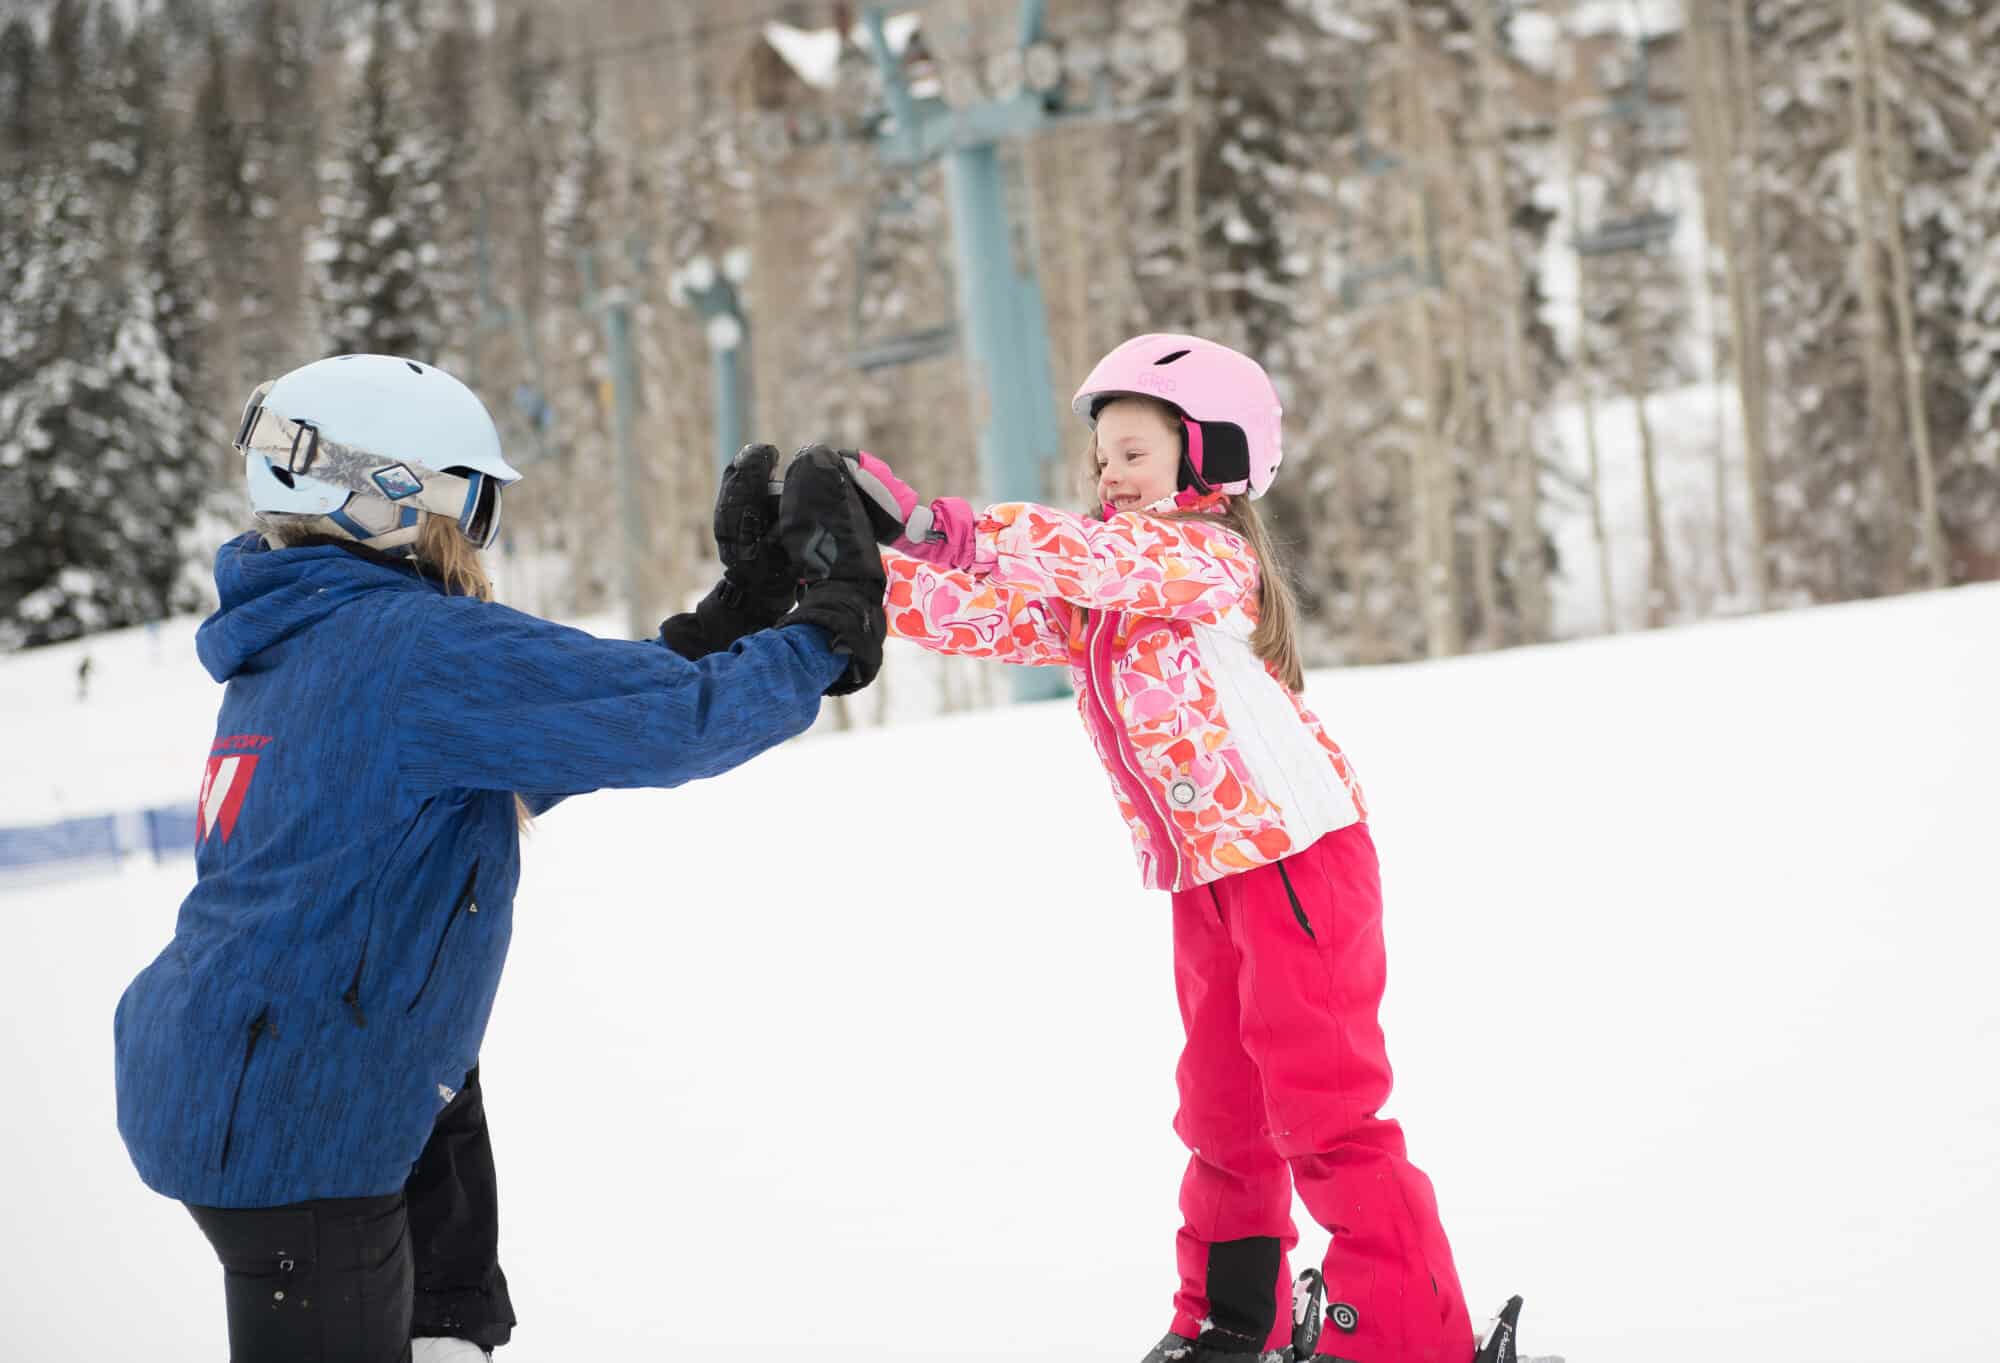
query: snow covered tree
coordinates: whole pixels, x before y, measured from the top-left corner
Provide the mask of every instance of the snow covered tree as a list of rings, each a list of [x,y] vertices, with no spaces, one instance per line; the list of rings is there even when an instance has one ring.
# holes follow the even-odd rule
[[[327,348],[330,352],[379,352],[431,360],[445,344],[440,299],[429,270],[437,259],[442,191],[432,176],[436,168],[409,81],[409,58],[418,36],[397,0],[375,0],[369,12],[362,60],[348,91],[333,151],[324,169],[321,200],[324,213],[310,255],[317,268],[319,309]]]
[[[1973,297],[1972,284],[1981,235],[1992,230],[1991,200],[1981,198],[1980,169],[2000,133],[1992,56],[2000,31],[2000,14],[1975,0],[1908,0],[1897,6],[1869,7],[1870,63],[1889,202],[1883,234],[1888,256],[1887,279],[1911,480],[1912,559],[1930,585],[2000,575],[2000,468],[1982,455],[1970,427],[1976,396],[1972,377],[1957,363]]]
[[[1976,107],[1988,133],[1962,184],[1963,307],[1956,319],[1957,364],[1963,379],[1967,411],[1963,441],[1942,475],[1941,489],[1952,546],[1954,576],[1960,580],[2000,577],[2000,82],[1989,63],[1983,69]],[[2000,10],[1988,10],[1974,30],[1973,51],[1992,52],[2000,42]]]
[[[21,189],[13,250],[20,267],[7,294],[0,390],[0,647],[35,645],[158,618],[174,605],[184,562],[179,542],[206,483],[190,440],[187,408],[159,330],[160,297],[145,278],[143,225],[155,219],[146,170],[159,136],[150,84],[126,73],[130,53],[122,27],[108,20],[89,26],[81,6],[57,5],[45,44],[51,124],[74,129],[84,146],[50,146],[32,157],[14,183]]]
[[[1977,543],[1987,523],[1961,509],[1993,504],[1993,476],[1982,469],[1965,427],[1973,407],[1960,360],[1979,215],[1966,211],[1993,125],[1981,111],[1981,92],[1992,80],[1977,37],[1993,20],[1968,0],[1912,0],[1887,8],[1771,0],[1757,11],[1759,63],[1768,157],[1769,316],[1773,319],[1774,413],[1784,457],[1773,472],[1790,583],[1817,599],[1843,599],[1913,586],[1928,572],[1928,503],[1941,502],[1949,539]]]
[[[309,321],[312,286],[305,246],[320,217],[317,180],[321,123],[318,52],[337,46],[310,26],[299,0],[251,0],[237,12],[232,26],[209,36],[194,119],[203,168],[198,188],[204,229],[203,253],[217,279],[210,300],[212,335],[211,392],[217,402],[239,401],[252,385],[320,355],[322,343]]]
[[[235,455],[224,446],[237,408],[216,401],[211,386],[208,328],[204,325],[203,302],[211,293],[211,262],[201,254],[196,224],[197,170],[187,153],[184,138],[155,137],[148,143],[139,171],[139,186],[130,217],[130,289],[145,302],[167,366],[167,388],[171,392],[170,419],[178,419],[180,429],[171,438],[192,483],[202,482],[203,448],[213,449],[227,485],[234,487]],[[133,30],[128,61],[138,78],[133,88],[141,122],[154,129],[180,126],[181,112],[167,107],[162,95],[171,88],[162,56],[171,41],[164,16],[142,20]]]

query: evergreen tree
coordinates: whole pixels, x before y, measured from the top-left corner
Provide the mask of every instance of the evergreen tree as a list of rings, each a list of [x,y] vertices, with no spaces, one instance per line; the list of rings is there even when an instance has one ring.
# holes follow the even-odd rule
[[[338,30],[324,36],[307,22],[308,8],[295,0],[252,0],[242,15],[243,36],[227,57],[227,121],[235,176],[217,181],[213,192],[228,197],[227,211],[238,216],[229,231],[240,243],[230,259],[231,286],[219,292],[220,325],[233,352],[218,370],[222,398],[238,398],[252,385],[321,355],[321,340],[306,323],[314,283],[307,262],[307,244],[321,217],[316,185],[321,135],[320,97],[315,75]]]
[[[152,218],[142,172],[158,132],[142,106],[150,87],[127,77],[81,80],[86,71],[121,73],[129,55],[122,27],[107,20],[92,26],[83,7],[56,6],[46,46],[50,111],[84,140],[82,147],[49,146],[20,177],[22,217],[17,249],[21,269],[8,296],[6,381],[0,397],[0,648],[39,644],[158,618],[171,608],[183,565],[179,542],[203,482],[191,459],[186,414],[158,328],[156,296],[145,287],[124,225]]]
[[[320,315],[328,349],[334,352],[379,352],[431,360],[444,343],[440,303],[428,272],[435,259],[441,190],[427,175],[434,168],[408,78],[408,56],[417,47],[417,35],[402,7],[390,0],[376,0],[369,13],[364,57],[352,86],[325,175],[321,200],[325,209],[311,254],[318,271]]]
[[[183,416],[184,429],[174,442],[192,452],[200,442],[204,424],[218,448],[230,432],[224,429],[231,417],[201,422],[199,414],[209,410],[207,339],[200,300],[211,296],[210,263],[200,251],[194,211],[197,169],[188,158],[185,139],[160,135],[162,129],[179,128],[181,115],[164,103],[163,92],[171,88],[163,55],[172,41],[164,16],[142,21],[132,32],[127,63],[134,76],[130,89],[138,125],[155,131],[142,145],[135,198],[129,213],[131,288],[142,296],[168,363],[168,385]],[[222,467],[233,474],[233,452]]]

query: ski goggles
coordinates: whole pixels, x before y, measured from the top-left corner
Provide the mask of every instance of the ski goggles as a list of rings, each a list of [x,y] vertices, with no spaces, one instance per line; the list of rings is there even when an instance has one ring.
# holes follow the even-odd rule
[[[288,484],[295,478],[309,478],[358,495],[379,497],[399,506],[414,508],[451,518],[474,548],[487,549],[497,538],[502,522],[502,480],[474,469],[456,473],[432,470],[408,460],[397,460],[325,437],[312,422],[287,419],[263,405],[274,381],[266,381],[253,392],[245,407],[233,445],[239,453],[264,457]]]

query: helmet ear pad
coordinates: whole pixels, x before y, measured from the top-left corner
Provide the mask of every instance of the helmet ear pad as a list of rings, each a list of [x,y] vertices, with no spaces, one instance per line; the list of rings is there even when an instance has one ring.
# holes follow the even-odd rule
[[[1231,422],[1203,422],[1185,418],[1181,434],[1183,451],[1177,486],[1183,490],[1192,489],[1203,491],[1232,486],[1247,487],[1250,474],[1250,458],[1247,438],[1241,427]],[[1195,441],[1190,437],[1198,437],[1198,469],[1196,463]]]

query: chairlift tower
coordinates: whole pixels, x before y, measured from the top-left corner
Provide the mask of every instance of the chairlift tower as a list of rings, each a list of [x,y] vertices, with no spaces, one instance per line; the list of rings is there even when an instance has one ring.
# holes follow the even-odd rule
[[[1020,0],[1015,44],[988,59],[984,92],[973,79],[945,81],[954,99],[916,96],[887,38],[883,7],[869,6],[862,16],[881,78],[888,117],[874,124],[876,156],[886,165],[905,168],[942,161],[951,213],[959,335],[966,344],[967,379],[980,429],[979,460],[984,494],[998,501],[1041,500],[1047,496],[1047,473],[1060,454],[1044,300],[1031,260],[1016,252],[1001,147],[1078,121],[1130,115],[1133,109],[1113,110],[1105,97],[1104,65],[1122,56],[1080,43],[1065,52],[1045,34],[1045,0]],[[1016,699],[1041,699],[1064,693],[1065,681],[1055,669],[1021,669],[1014,680]],[[1066,70],[1096,77],[1097,98],[1085,109],[1063,108],[1058,92]],[[1136,61],[1159,67],[1187,60],[1184,40],[1176,50],[1172,37],[1137,50]],[[936,353],[950,338],[933,334],[905,339],[908,359]],[[892,351],[873,357],[892,364],[905,357]]]
[[[888,165],[909,167],[936,160],[944,164],[951,211],[958,303],[975,411],[986,415],[978,444],[985,493],[999,500],[1038,500],[1045,496],[1044,471],[1059,453],[1043,298],[1030,261],[1016,260],[1000,153],[1002,142],[1039,133],[1048,122],[1041,96],[1023,89],[954,109],[940,99],[915,99],[885,34],[883,9],[873,5],[863,15],[891,116],[877,131],[877,154]],[[1022,0],[1019,43],[1023,53],[1041,40],[1043,0]]]
[[[674,272],[669,281],[669,295],[676,303],[694,308],[702,318],[710,353],[715,432],[715,454],[718,477],[726,470],[743,443],[750,403],[749,324],[742,300],[742,289],[750,277],[751,253],[747,247],[735,246],[721,253],[720,267],[708,254],[697,254]]]

